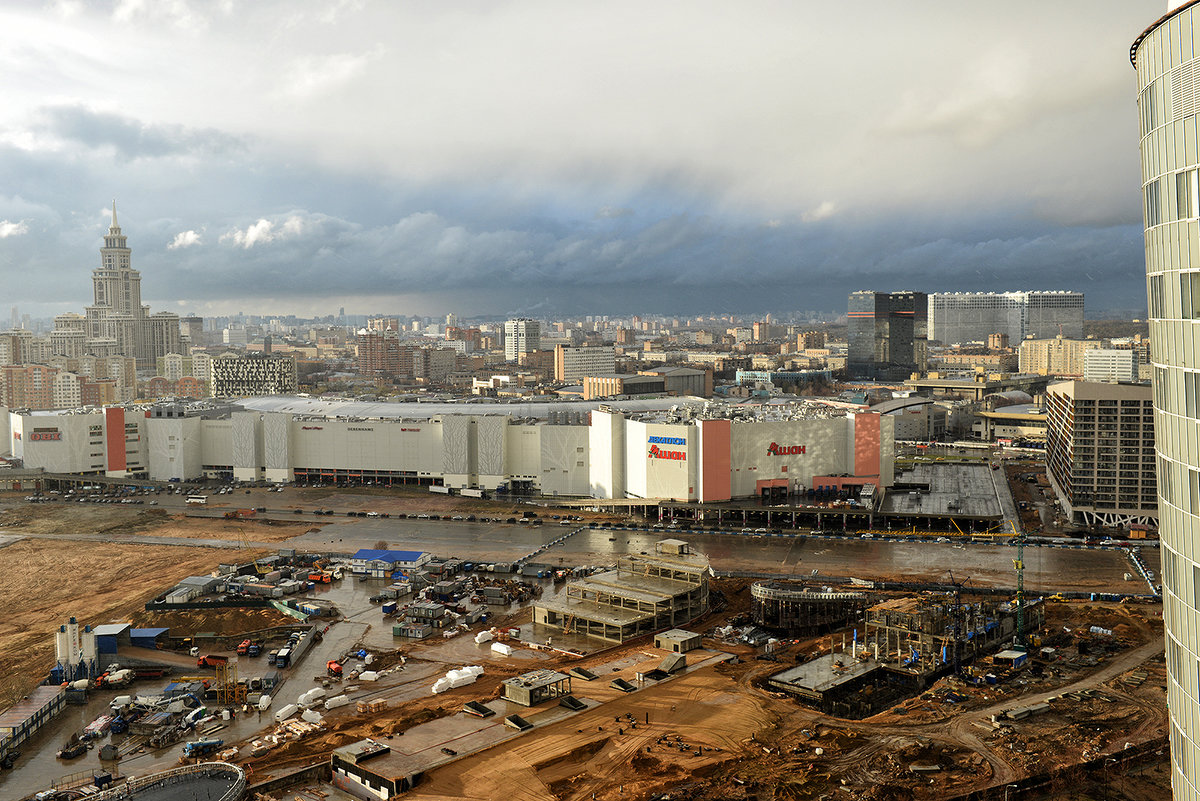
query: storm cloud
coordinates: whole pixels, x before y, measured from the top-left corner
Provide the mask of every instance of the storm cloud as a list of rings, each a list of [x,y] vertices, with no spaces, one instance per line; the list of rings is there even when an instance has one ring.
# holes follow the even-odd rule
[[[182,310],[328,313],[330,307],[403,313],[703,312],[841,308],[852,289],[990,290],[1053,288],[1085,291],[1091,308],[1144,304],[1134,77],[1128,61],[1128,43],[1163,12],[1159,2],[1013,2],[1000,7],[957,6],[951,15],[943,3],[619,2],[598,6],[526,1],[503,4],[240,2],[127,2],[0,9],[0,67],[9,78],[0,119],[0,273],[12,304],[46,314],[85,304],[113,196],[149,302]]]

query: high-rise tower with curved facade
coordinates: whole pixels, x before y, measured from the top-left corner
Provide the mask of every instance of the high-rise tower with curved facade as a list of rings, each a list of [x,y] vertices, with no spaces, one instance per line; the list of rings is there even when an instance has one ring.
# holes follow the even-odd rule
[[[1173,795],[1176,801],[1200,801],[1200,506],[1200,183],[1200,142],[1197,129],[1200,106],[1200,0],[1177,2],[1133,42],[1130,54],[1137,76],[1146,267],[1150,326],[1158,487]]]

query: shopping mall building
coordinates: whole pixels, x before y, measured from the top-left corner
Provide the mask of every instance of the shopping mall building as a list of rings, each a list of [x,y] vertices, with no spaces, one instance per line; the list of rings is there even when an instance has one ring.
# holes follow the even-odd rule
[[[45,472],[186,481],[209,478],[267,482],[417,484],[488,490],[499,488],[557,496],[718,501],[828,486],[891,485],[893,472],[893,418],[865,411],[806,413],[813,407],[801,404],[720,406],[678,398],[608,403],[569,402],[480,405],[441,403],[360,403],[271,396],[218,407],[211,404],[135,406],[61,412],[8,411],[0,417],[7,425],[12,457]]]

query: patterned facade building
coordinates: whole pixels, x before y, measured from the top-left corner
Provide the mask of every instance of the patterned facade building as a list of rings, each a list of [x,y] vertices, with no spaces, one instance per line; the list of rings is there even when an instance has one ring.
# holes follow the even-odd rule
[[[239,355],[227,354],[214,359],[212,363],[212,394],[217,397],[241,397],[255,395],[293,394],[297,391],[298,386],[295,360],[289,355],[275,355],[253,354]]]
[[[1023,291],[999,293],[982,292],[930,294],[928,300],[929,339],[949,345],[984,340],[993,333],[1006,333],[1013,344],[1028,338],[1050,338],[1060,334],[1069,338],[1083,338],[1084,298],[1083,293],[1059,291],[1047,292]]]

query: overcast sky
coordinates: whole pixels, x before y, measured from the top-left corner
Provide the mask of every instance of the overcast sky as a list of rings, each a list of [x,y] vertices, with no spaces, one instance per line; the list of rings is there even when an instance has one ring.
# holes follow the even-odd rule
[[[882,0],[611,2],[424,0],[120,0],[116,2],[4,2],[0,16],[0,303],[40,316],[85,306],[112,198],[154,310],[316,314],[383,311],[403,314],[737,312],[845,308],[845,293],[857,289],[939,291],[1069,289],[1087,292],[1089,308],[1145,308],[1134,74],[1127,56],[1131,41],[1166,10],[1165,0],[1016,0],[989,4]]]

